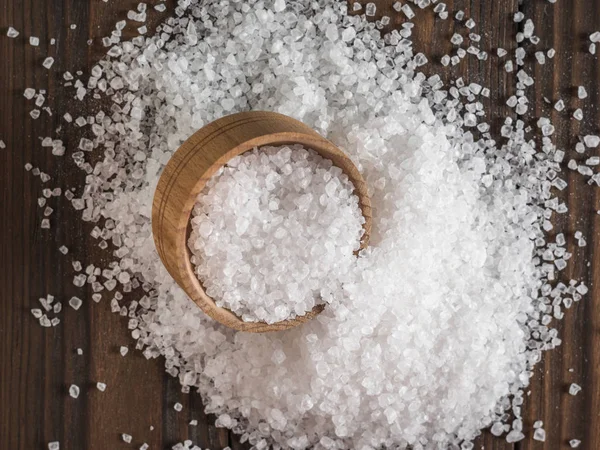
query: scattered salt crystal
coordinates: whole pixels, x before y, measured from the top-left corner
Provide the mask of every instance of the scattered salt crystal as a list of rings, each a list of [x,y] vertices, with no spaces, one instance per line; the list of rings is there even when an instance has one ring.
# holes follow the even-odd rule
[[[106,384],[101,382],[97,382],[96,385],[97,389],[102,392],[104,392],[105,391],[107,386]]]
[[[408,4],[404,4],[401,9],[404,14],[409,20],[415,17],[415,14],[412,9]]]
[[[80,389],[77,385],[73,384],[69,387],[69,395],[73,398],[77,399],[80,393]]]
[[[13,27],[9,27],[7,31],[7,36],[10,38],[15,38],[19,36],[19,32],[15,29]]]
[[[569,442],[570,447],[573,448],[578,448],[580,446],[581,442],[580,440],[576,439],[571,439]]]
[[[123,441],[128,444],[132,442],[132,436],[124,433],[124,434],[121,435]]]
[[[124,346],[121,346],[119,351],[122,356],[125,356],[128,352],[129,351],[128,347]]]
[[[521,431],[513,430],[511,431],[510,431],[506,437],[506,441],[509,443],[514,443],[523,440],[525,436],[524,435]]]
[[[586,135],[583,139],[586,146],[586,147],[591,148],[595,148],[599,146],[600,144],[600,136],[594,135]]]
[[[64,255],[68,254],[69,250],[66,246],[62,245],[59,249],[60,252]]]
[[[43,62],[42,64],[44,68],[49,69],[51,68],[54,63],[54,58],[50,57],[47,57]]]
[[[180,403],[178,402],[174,404],[174,410],[178,412],[181,412],[183,408],[183,405]]]
[[[561,111],[564,110],[565,106],[564,101],[561,99],[555,103],[554,107],[557,111]]]
[[[370,2],[366,4],[365,9],[365,14],[368,16],[373,16],[376,14],[376,10],[377,8],[375,3]]]
[[[582,388],[578,384],[574,383],[572,383],[569,387],[569,394],[573,396],[575,396],[580,392]]]
[[[60,444],[58,441],[48,442],[48,450],[60,450]]]
[[[30,37],[29,42],[31,46],[39,46],[39,38],[35,37],[31,36],[33,37]]]
[[[77,348],[76,351],[78,355],[83,355],[83,350],[81,348]]]
[[[533,438],[534,440],[544,442],[546,439],[546,433],[544,429],[542,428],[536,428],[534,432]]]
[[[546,61],[546,57],[544,53],[545,52],[539,51],[535,53],[535,56],[539,64],[543,65]]]
[[[43,327],[51,327],[52,325],[52,324],[49,318],[44,314],[39,320],[40,325]]]
[[[69,301],[69,305],[75,310],[78,310],[81,306],[83,302],[82,301],[82,300],[77,297],[73,296]]]
[[[198,425],[198,421],[195,419],[194,419],[190,421],[189,424],[191,426],[196,426]]]
[[[579,99],[583,99],[587,98],[588,95],[586,90],[584,86],[579,86],[578,89],[578,97]]]

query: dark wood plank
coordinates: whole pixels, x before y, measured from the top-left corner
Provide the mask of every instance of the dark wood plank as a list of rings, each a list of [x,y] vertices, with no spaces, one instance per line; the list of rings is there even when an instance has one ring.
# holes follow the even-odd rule
[[[563,321],[555,323],[563,342],[560,348],[545,354],[543,362],[536,368],[530,396],[525,405],[530,426],[534,420],[544,420],[547,435],[545,444],[528,439],[523,445],[523,449],[553,449],[568,448],[569,439],[578,439],[582,441],[581,449],[600,449],[600,392],[599,379],[600,347],[597,339],[600,322],[598,275],[599,265],[595,263],[600,243],[597,237],[600,224],[596,210],[600,209],[597,188],[590,188],[579,174],[569,171],[569,187],[560,197],[569,204],[568,216],[556,218],[556,233],[563,232],[571,242],[569,249],[574,255],[574,263],[568,268],[565,279],[584,280],[591,288],[590,295],[566,312]],[[581,134],[598,134],[600,122],[598,81],[600,77],[598,58],[588,53],[589,35],[600,28],[600,2],[557,2],[554,6],[544,2],[525,2],[523,12],[536,24],[536,33],[541,39],[539,49],[555,48],[556,57],[545,65],[538,65],[531,59],[526,67],[536,75],[535,100],[532,106],[536,116],[551,117],[556,127],[558,145],[568,151],[567,157],[581,161],[593,155],[598,155],[598,151],[589,151],[583,156],[573,150]],[[573,236],[577,230],[582,231],[590,244],[582,249],[578,247]],[[576,398],[568,394],[568,387],[573,382],[584,388]],[[584,100],[577,99],[576,90],[579,85],[585,86],[590,96]],[[581,123],[571,118],[573,111],[580,107],[584,110],[585,118]],[[562,113],[555,111],[552,104],[562,98],[567,107]],[[547,97],[551,104],[544,102],[542,97]]]
[[[80,186],[84,175],[73,167],[68,158],[56,158],[40,147],[39,137],[53,135],[63,113],[77,105],[62,94],[59,70],[88,69],[104,52],[98,38],[105,37],[138,1],[10,0],[0,8],[0,30],[4,36],[7,25],[13,25],[22,33],[16,41],[0,36],[0,78],[0,136],[9,146],[0,155],[0,449],[43,449],[48,441],[61,440],[61,448],[131,448],[119,440],[121,432],[131,434],[136,447],[146,442],[156,449],[189,438],[203,447],[219,449],[228,444],[241,449],[238,439],[213,426],[214,418],[204,415],[198,394],[181,395],[178,381],[165,374],[162,360],[147,361],[134,349],[123,321],[109,311],[108,300],[93,304],[90,290],[83,296],[72,284],[71,260],[91,261],[103,256],[89,232],[63,200],[53,199],[52,232],[39,229],[42,212],[35,204],[43,185],[21,169],[29,161],[54,177],[48,184],[65,188]],[[600,449],[600,343],[597,338],[600,325],[599,291],[592,283],[592,294],[566,314],[566,319],[558,325],[563,341],[562,348],[548,354],[538,369],[525,407],[528,427],[537,419],[544,420],[548,438],[545,444],[527,440],[516,447],[526,449],[564,449],[569,438],[582,439],[582,450]],[[550,3],[538,0],[520,6],[527,16],[534,18],[543,47],[554,46],[558,56],[545,66],[529,65],[536,70],[536,96],[571,98],[574,86],[585,84],[590,96],[585,100],[587,119],[582,127],[562,114],[553,114],[562,144],[574,148],[573,138],[581,131],[598,132],[600,99],[598,59],[584,52],[588,34],[600,27],[600,1]],[[448,41],[454,30],[465,29],[453,19],[439,20],[429,11],[415,18],[415,48],[436,59],[426,70],[440,74],[445,81],[459,76],[494,88],[486,106],[492,119],[510,114],[504,103],[515,87],[494,57],[484,63],[471,58],[453,68],[443,68],[437,61],[452,49]],[[568,219],[558,219],[558,228],[572,234],[577,230],[584,231],[590,244],[585,249],[571,248],[579,261],[567,275],[592,282],[600,276],[599,264],[586,265],[600,250],[598,236],[598,190],[590,191],[578,175],[570,175],[571,186],[565,196],[571,210]],[[516,27],[511,16],[519,7],[517,0],[482,1],[458,0],[447,2],[451,11],[462,9],[479,24],[475,30],[483,35],[482,47],[491,54],[499,46],[514,52]],[[36,326],[29,312],[39,297],[52,294],[64,303],[73,295],[80,295],[86,303],[78,313],[65,308],[60,326],[49,331]],[[34,121],[25,118],[32,107],[21,97],[24,87],[47,88],[54,115]],[[390,15],[396,27],[405,19],[393,12],[391,0],[378,1],[378,15]],[[485,433],[480,442],[486,449],[505,450],[514,447]],[[82,395],[76,401],[65,393],[72,382],[82,386]],[[585,388],[575,399],[564,392],[573,381]],[[41,67],[41,62],[48,53],[57,59],[51,73]],[[538,100],[532,105],[536,115],[549,115],[553,111]],[[32,34],[41,37],[40,47],[34,50],[24,40]],[[118,352],[118,346],[127,341],[132,351],[123,359]],[[75,146],[79,137],[69,131],[63,136],[68,145]],[[97,380],[108,384],[105,394],[93,388]],[[65,244],[72,250],[66,257],[58,253],[58,247]],[[185,408],[177,414],[172,405],[179,400]],[[199,419],[199,427],[188,427],[190,419]],[[51,37],[58,39],[55,48],[46,45]],[[152,14],[154,24],[166,15]],[[127,27],[128,36],[135,35],[135,27]],[[84,349],[82,357],[75,354],[75,347]],[[90,38],[95,38],[91,47],[83,44]],[[580,102],[570,101],[570,110]]]

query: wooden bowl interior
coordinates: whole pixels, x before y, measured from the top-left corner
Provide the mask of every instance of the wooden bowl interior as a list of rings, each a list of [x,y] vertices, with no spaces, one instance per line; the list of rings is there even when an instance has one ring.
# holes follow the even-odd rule
[[[259,147],[248,142],[229,151],[225,157],[226,161],[210,167],[200,178],[192,193],[195,205],[198,196],[215,173],[232,159],[248,151],[267,146],[279,146],[300,144],[307,149],[312,149],[326,159],[330,160],[346,174],[355,186],[355,193],[359,198],[360,206],[364,216],[367,204],[369,217],[365,216],[364,232],[361,241],[361,250],[367,247],[371,229],[370,202],[364,199],[356,186],[364,182],[358,171],[350,159],[339,151],[332,151],[329,145],[318,146],[311,138],[301,143],[302,139],[291,140],[274,135]],[[194,275],[194,283],[204,296],[218,308],[230,314],[230,320],[238,321],[241,327],[245,327],[249,323],[244,321],[229,309],[217,306],[213,298],[207,295],[202,283],[195,274],[195,268],[191,262],[192,253],[187,244],[192,231],[191,218],[194,206],[184,218],[188,224],[186,230],[186,244],[187,256],[185,264]],[[299,316],[294,319],[280,322],[276,324],[262,324],[267,327],[281,330],[288,329],[298,325],[298,322],[304,323],[320,313],[324,308],[323,304],[316,306],[304,316]]]

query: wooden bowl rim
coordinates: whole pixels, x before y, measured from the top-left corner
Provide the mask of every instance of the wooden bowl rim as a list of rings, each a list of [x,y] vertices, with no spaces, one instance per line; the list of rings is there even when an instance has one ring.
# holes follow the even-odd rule
[[[191,261],[192,254],[188,244],[191,231],[191,220],[194,206],[200,193],[215,173],[232,159],[255,148],[259,149],[266,146],[278,146],[299,144],[316,152],[326,159],[332,160],[333,165],[338,166],[354,185],[354,194],[359,197],[359,202],[365,221],[363,225],[364,231],[360,249],[367,247],[371,229],[370,199],[366,190],[366,185],[358,169],[349,157],[329,140],[317,134],[300,133],[296,131],[290,131],[265,134],[246,141],[233,147],[225,152],[199,177],[185,202],[178,219],[179,229],[185,229],[185,255],[180,255],[182,262],[180,274],[187,279],[188,285],[194,292],[188,292],[184,289],[188,295],[204,312],[215,320],[239,331],[280,331],[294,327],[310,320],[322,312],[326,308],[324,304],[315,305],[312,310],[301,316],[271,324],[264,322],[245,322],[236,314],[224,307],[217,306],[215,300],[208,295],[195,273],[195,268]],[[205,131],[203,127],[186,140],[177,150],[192,151],[195,144],[194,136]],[[232,117],[226,116],[207,125],[218,126],[220,120]],[[345,161],[346,168],[337,163],[334,159]],[[362,193],[356,185],[360,183],[364,184]],[[288,116],[282,116],[289,120]]]

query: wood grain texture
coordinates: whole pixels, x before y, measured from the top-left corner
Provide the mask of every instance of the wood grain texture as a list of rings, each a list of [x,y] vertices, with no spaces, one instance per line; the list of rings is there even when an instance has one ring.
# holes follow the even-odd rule
[[[324,305],[317,305],[304,316],[271,324],[260,322],[246,322],[226,308],[219,307],[206,293],[195,273],[188,244],[191,229],[190,224],[191,214],[199,194],[214,174],[236,156],[258,147],[297,144],[315,151],[341,169],[353,184],[364,219],[361,248],[366,248],[371,233],[372,221],[371,205],[366,183],[352,160],[332,143],[299,121],[281,114],[267,111],[250,111],[225,116],[205,126],[194,134],[174,153],[160,177],[153,200],[152,219],[153,234],[159,256],[172,277],[196,304],[208,315],[224,325],[239,331],[259,333],[286,330],[310,321],[324,310]]]
[[[133,350],[123,359],[117,346],[130,341],[124,320],[110,313],[108,303],[93,304],[87,291],[82,309],[77,313],[66,308],[61,325],[48,331],[37,326],[29,313],[39,297],[51,294],[64,301],[81,292],[72,285],[71,260],[92,261],[105,257],[89,234],[91,230],[63,200],[53,199],[52,232],[39,229],[43,211],[34,205],[44,186],[21,168],[29,161],[54,177],[49,186],[80,187],[85,176],[66,158],[56,158],[40,147],[39,137],[52,136],[66,110],[73,112],[79,105],[60,90],[60,70],[89,69],[104,51],[98,38],[105,37],[138,1],[127,0],[0,0],[0,137],[9,147],[0,151],[0,450],[43,449],[50,440],[61,440],[61,449],[106,449],[133,448],[119,440],[120,433],[132,434],[137,448],[144,442],[159,450],[187,438],[206,448],[243,448],[238,439],[213,426],[213,419],[203,414],[199,395],[181,395],[178,381],[165,374],[162,360],[147,361]],[[576,262],[565,276],[585,280],[592,288],[589,296],[569,310],[558,326],[564,344],[546,355],[537,369],[524,408],[528,428],[536,420],[544,420],[548,437],[545,444],[528,439],[514,447],[485,433],[475,448],[490,450],[564,450],[569,439],[582,439],[581,450],[600,450],[600,292],[594,281],[600,279],[600,265],[595,260],[600,251],[600,190],[589,190],[580,176],[570,173],[570,187],[562,194],[570,209],[568,217],[558,218],[556,230],[571,234],[580,229],[588,238],[588,247],[571,247]],[[526,66],[536,74],[536,99],[531,106],[532,115],[551,115],[556,120],[559,143],[572,151],[579,133],[597,132],[600,125],[599,61],[587,52],[587,35],[600,28],[600,0],[560,0],[554,5],[545,0],[530,0],[519,6],[518,0],[447,0],[450,10],[462,9],[479,24],[475,30],[483,35],[482,48],[494,53],[497,47],[515,51],[514,33],[523,26],[512,23],[512,15],[520,9],[535,21],[541,49],[556,48],[557,56],[542,67],[529,59]],[[499,118],[511,114],[504,101],[514,92],[514,84],[493,58],[485,62],[470,58],[453,68],[443,68],[437,61],[452,48],[448,41],[455,30],[465,33],[464,26],[452,19],[442,21],[429,12],[417,16],[413,38],[416,50],[435,56],[425,71],[440,74],[445,81],[458,76],[492,87],[492,96],[484,104],[497,131]],[[26,116],[33,106],[21,97],[24,87],[46,88],[54,116],[32,121]],[[553,101],[564,98],[570,111],[584,105],[587,119],[581,124],[555,112],[540,99],[544,96]],[[105,394],[92,389],[75,401],[65,394],[71,382],[86,388],[98,380],[109,384]],[[394,27],[404,20],[393,13],[392,0],[378,1],[378,14],[390,14]],[[572,99],[575,86],[584,84],[590,95],[584,102]],[[55,71],[47,72],[40,63],[48,53],[56,58]],[[4,36],[9,24],[21,31],[20,39],[10,40]],[[565,393],[571,381],[584,387],[576,398]],[[76,147],[79,137],[68,132],[63,136],[67,146]],[[31,48],[22,37],[40,36],[40,48]],[[66,257],[57,252],[62,243],[72,249]],[[185,408],[177,414],[172,405],[179,400]],[[154,24],[168,14],[151,13]],[[199,419],[199,427],[187,426],[191,418]],[[46,45],[50,38],[57,38],[56,48]],[[82,347],[84,355],[76,356],[75,347]],[[133,26],[127,27],[127,35],[135,35]],[[95,38],[91,47],[84,44],[89,38]],[[568,157],[581,158],[573,150]]]

